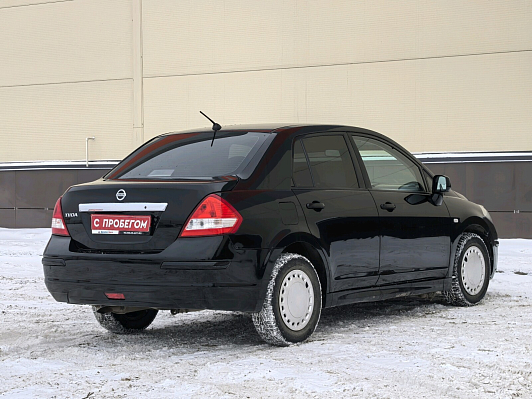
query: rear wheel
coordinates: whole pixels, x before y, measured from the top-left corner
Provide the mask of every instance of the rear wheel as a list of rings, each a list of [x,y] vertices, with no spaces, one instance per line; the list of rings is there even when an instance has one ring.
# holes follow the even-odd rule
[[[257,331],[263,340],[271,344],[279,346],[286,346],[306,340],[314,331],[317,326],[320,317],[322,304],[321,297],[321,288],[319,278],[313,266],[308,259],[300,255],[287,253],[281,255],[274,266],[267,289],[267,293],[261,311],[252,315],[253,322]]]
[[[123,314],[113,313],[99,313],[94,306],[93,308],[93,312],[97,321],[105,328],[109,331],[118,334],[131,334],[146,329],[154,320],[159,310],[151,309],[147,309]]]
[[[484,298],[488,288],[490,272],[490,261],[486,245],[479,235],[471,233],[463,233],[459,240],[457,251],[455,257],[452,279],[452,289],[443,293],[450,304],[458,306],[469,306],[474,305]]]

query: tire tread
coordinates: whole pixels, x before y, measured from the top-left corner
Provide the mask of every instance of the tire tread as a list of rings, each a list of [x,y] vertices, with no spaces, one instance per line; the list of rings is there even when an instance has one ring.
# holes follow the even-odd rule
[[[470,301],[464,296],[463,291],[460,285],[458,269],[461,267],[460,260],[466,246],[471,240],[476,239],[482,243],[484,251],[488,253],[485,243],[480,236],[474,233],[463,233],[460,238],[458,243],[453,266],[451,289],[443,292],[445,298],[448,303],[454,306],[460,306],[464,307],[473,306],[478,302],[475,303]],[[485,259],[486,262],[489,262],[489,259]],[[489,276],[485,278],[489,281]]]
[[[274,292],[277,277],[281,269],[289,262],[295,259],[300,260],[310,265],[315,274],[316,279],[318,283],[319,294],[321,299],[321,287],[318,275],[311,262],[302,255],[290,253],[283,253],[277,260],[272,271],[268,285],[265,299],[261,311],[252,314],[252,319],[257,332],[264,341],[272,345],[279,346],[288,346],[294,344],[284,337],[277,323],[273,308]],[[318,320],[310,334],[315,330],[319,321],[319,317],[321,313],[321,300],[319,302],[320,306],[318,310],[320,314],[318,314]]]

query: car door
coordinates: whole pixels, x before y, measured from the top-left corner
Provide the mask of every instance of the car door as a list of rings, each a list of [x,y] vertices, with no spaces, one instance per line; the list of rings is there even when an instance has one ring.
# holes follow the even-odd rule
[[[364,172],[380,216],[380,232],[381,238],[379,279],[377,285],[383,285],[401,282],[445,277],[449,268],[450,246],[450,218],[446,204],[436,205],[430,201],[430,191],[423,178],[419,165],[406,154],[383,141],[365,136],[351,135],[352,141],[364,166]]]
[[[318,239],[328,258],[331,281],[330,287],[332,292],[374,286],[378,278],[379,256],[378,215],[374,201],[368,190],[360,187],[359,183],[362,179],[360,170],[356,171],[344,133],[303,136],[295,140],[293,148],[293,190],[304,212],[310,232]]]

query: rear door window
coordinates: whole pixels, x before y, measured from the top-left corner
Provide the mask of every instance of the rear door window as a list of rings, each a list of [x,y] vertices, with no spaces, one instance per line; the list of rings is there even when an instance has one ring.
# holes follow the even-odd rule
[[[315,188],[357,188],[359,187],[353,162],[343,135],[324,135],[322,136],[314,136],[308,137],[303,140],[303,145],[309,160],[312,177]]]
[[[219,132],[213,143],[211,134],[187,133],[163,136],[151,142],[140,148],[119,164],[107,177],[112,179],[175,180],[183,178],[209,178],[230,175],[235,175],[246,166],[269,134],[257,132]]]

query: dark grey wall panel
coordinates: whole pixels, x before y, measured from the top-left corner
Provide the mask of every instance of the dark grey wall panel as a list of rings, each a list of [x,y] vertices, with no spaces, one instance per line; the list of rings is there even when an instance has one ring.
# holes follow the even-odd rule
[[[0,227],[11,228],[12,228],[16,227],[16,221],[15,217],[16,213],[15,209],[0,209]]]
[[[427,164],[426,166],[435,174],[445,174],[445,164]]]
[[[490,211],[515,211],[516,185],[514,171],[515,167],[515,163],[466,163],[467,170],[466,174],[467,198],[480,204]]]
[[[463,194],[470,200],[484,205],[492,214],[493,219],[501,238],[532,238],[532,212],[522,212],[532,210],[532,162],[472,162],[427,164],[434,173],[450,176],[453,189]],[[71,185],[93,181],[104,175],[109,170],[95,169],[55,169],[53,170],[32,170],[0,171],[0,227],[49,227],[51,223],[52,210],[58,197]],[[521,213],[513,213],[517,209]]]
[[[527,211],[532,212],[532,162],[520,162],[515,164],[515,171],[517,192],[516,197],[516,210],[523,211]]]
[[[516,215],[512,212],[492,212],[490,213],[498,233],[499,238],[517,238],[516,225]]]
[[[532,238],[532,213],[526,212],[527,213],[499,212],[492,212],[491,215],[498,232],[500,238]]]
[[[16,172],[12,171],[8,171],[6,172],[0,172],[0,208],[15,208],[15,182],[16,184],[15,175]]]
[[[51,227],[51,222],[53,210],[33,209],[16,209],[16,228],[43,227]]]
[[[59,196],[61,196],[67,188],[78,183],[78,174],[76,170],[25,170],[16,172],[16,208],[53,208]]]
[[[516,236],[520,238],[532,238],[532,213],[522,213],[516,214]]]
[[[454,164],[446,164],[444,170],[445,170],[444,174],[448,176],[451,181],[451,185],[452,189],[458,192],[467,197],[468,197],[468,192],[466,182],[467,169],[466,164],[460,163],[456,163]]]
[[[78,184],[88,182],[90,182],[98,179],[108,172],[108,170],[77,170],[78,174],[77,181],[78,179]]]
[[[88,170],[54,169],[52,170],[32,170],[0,171],[0,208],[14,208],[12,209],[0,209],[0,227],[50,227],[53,209],[57,200],[70,186],[96,180],[109,171],[98,169]]]

